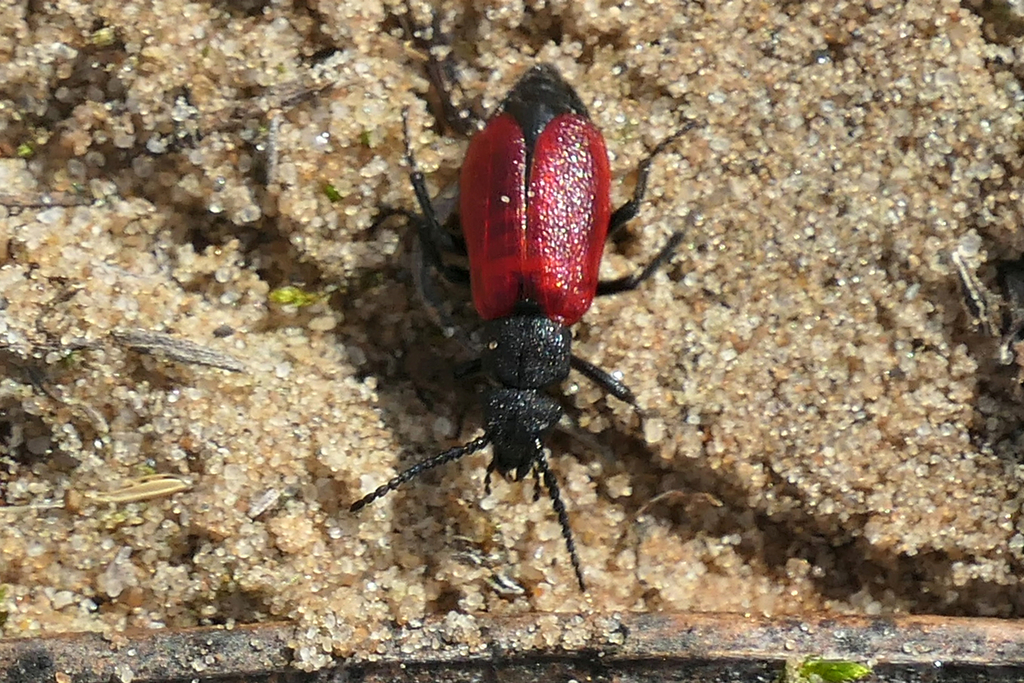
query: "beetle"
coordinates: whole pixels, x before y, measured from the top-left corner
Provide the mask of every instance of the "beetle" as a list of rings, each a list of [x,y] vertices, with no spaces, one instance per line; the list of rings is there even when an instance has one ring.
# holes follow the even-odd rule
[[[519,481],[532,473],[537,482],[535,499],[539,496],[541,479],[549,494],[580,590],[587,589],[559,484],[546,459],[543,439],[562,418],[563,407],[546,392],[576,370],[615,397],[636,406],[635,396],[622,381],[571,352],[571,328],[590,307],[594,297],[634,290],[668,261],[684,237],[676,232],[646,267],[630,276],[599,282],[598,273],[605,241],[638,213],[652,159],[691,125],[660,143],[640,165],[633,197],[613,212],[610,206],[610,167],[604,139],[578,95],[552,65],[535,65],[514,85],[482,130],[471,139],[460,174],[459,218],[469,270],[443,263],[442,252],[448,247],[409,142],[407,114],[403,117],[410,177],[422,216],[415,221],[426,260],[451,281],[469,282],[475,307],[483,322],[483,348],[478,358],[465,365],[466,373],[482,373],[491,384],[482,394],[484,435],[410,467],[351,505],[353,513],[425,472],[491,446],[493,455],[485,474],[485,493],[490,494],[492,473]]]

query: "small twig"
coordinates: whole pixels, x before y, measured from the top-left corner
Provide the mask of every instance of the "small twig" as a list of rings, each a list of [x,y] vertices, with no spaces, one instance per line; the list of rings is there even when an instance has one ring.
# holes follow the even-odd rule
[[[999,336],[1000,326],[994,315],[993,307],[990,301],[991,295],[988,289],[978,278],[973,267],[969,263],[959,247],[951,252],[951,259],[957,270],[964,298],[964,304],[968,311],[981,327],[986,335],[994,337]]]
[[[64,207],[84,206],[92,204],[94,200],[92,197],[73,193],[59,192],[27,192],[23,193],[0,193],[0,205],[15,208],[31,208]]]
[[[673,489],[663,492],[646,501],[636,512],[634,518],[639,522],[643,522],[645,518],[653,507],[662,502],[675,501],[681,502],[688,507],[695,505],[698,501],[702,501],[714,507],[723,507],[724,503],[718,498],[707,492]]]
[[[237,372],[243,372],[246,366],[239,360],[229,355],[168,334],[138,329],[128,329],[111,331],[112,338],[136,352],[165,357],[175,361],[187,364],[202,365]]]
[[[176,475],[168,474],[153,474],[130,480],[128,484],[112,491],[103,492],[90,490],[82,492],[72,489],[67,491],[63,501],[21,505],[0,506],[0,512],[21,512],[60,509],[76,512],[80,508],[83,498],[100,503],[111,504],[123,504],[148,501],[154,499],[168,496],[191,489],[192,485],[191,481]]]
[[[169,474],[154,474],[145,476],[130,481],[129,485],[107,492],[100,492],[90,491],[83,494],[86,498],[102,503],[120,504],[144,501],[175,494],[190,489],[192,485],[190,481],[178,476]]]

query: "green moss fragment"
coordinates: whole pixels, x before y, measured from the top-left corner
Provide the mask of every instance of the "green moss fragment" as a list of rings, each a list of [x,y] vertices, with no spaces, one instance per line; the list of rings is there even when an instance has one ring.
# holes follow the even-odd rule
[[[35,153],[35,150],[31,143],[26,142],[18,145],[16,153],[19,158],[25,159],[29,159],[33,157]]]
[[[310,292],[296,286],[285,286],[273,290],[269,293],[268,298],[271,302],[280,305],[287,305],[294,306],[299,308],[320,302],[326,299],[327,295],[320,292]]]
[[[801,662],[789,661],[777,680],[778,683],[848,683],[860,680],[870,675],[873,671],[870,667],[853,661],[825,659],[817,657],[810,657]]]
[[[861,680],[872,673],[872,668],[856,662],[843,660],[831,660],[816,658],[808,658],[800,667],[800,674],[807,679],[817,676],[826,683],[844,683]]]
[[[321,189],[330,202],[334,203],[338,202],[343,198],[335,186],[328,182],[324,182]]]
[[[91,36],[91,42],[94,46],[102,48],[112,46],[116,41],[116,30],[112,27],[103,27],[93,32]]]
[[[66,369],[73,369],[81,366],[83,361],[83,356],[81,352],[77,350],[72,350],[67,352],[59,359],[58,363]]]
[[[139,477],[150,477],[157,474],[157,471],[154,465],[146,463],[142,463],[137,466],[136,469]]]

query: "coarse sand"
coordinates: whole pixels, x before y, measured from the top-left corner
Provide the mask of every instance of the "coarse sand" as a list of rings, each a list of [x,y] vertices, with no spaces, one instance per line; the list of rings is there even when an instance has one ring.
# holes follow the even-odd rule
[[[440,128],[430,110],[425,53],[403,34],[402,12],[373,0],[345,2],[3,1],[0,10],[0,482],[0,636],[293,620],[299,665],[313,669],[333,655],[371,656],[395,628],[446,615],[447,642],[484,647],[474,616],[538,612],[536,641],[571,643],[574,636],[547,632],[543,613],[687,610],[794,615],[813,611],[1022,616],[1024,604],[1018,582],[1024,560],[1019,369],[1003,336],[1000,265],[1021,258],[1024,18],[1009,4],[952,1],[447,3],[438,10],[466,103],[490,111],[529,65],[550,61],[577,89],[609,143],[616,203],[630,197],[640,159],[689,119],[698,125],[656,159],[640,216],[607,250],[601,274],[621,277],[647,262],[675,229],[687,235],[672,263],[638,291],[597,301],[575,330],[575,353],[625,377],[644,415],[574,375],[563,388],[572,423],[549,440],[590,591],[578,591],[549,501],[533,501],[533,485],[499,482],[484,496],[485,452],[433,473],[353,515],[347,506],[403,467],[479,435],[478,382],[452,376],[470,352],[435,323],[411,277],[412,232],[399,216],[372,228],[379,207],[416,208],[403,158],[401,112],[408,107],[413,146],[433,194],[452,188],[467,139]],[[445,286],[455,320],[471,334],[477,325],[466,290]],[[430,25],[429,7],[414,4],[418,25]]]

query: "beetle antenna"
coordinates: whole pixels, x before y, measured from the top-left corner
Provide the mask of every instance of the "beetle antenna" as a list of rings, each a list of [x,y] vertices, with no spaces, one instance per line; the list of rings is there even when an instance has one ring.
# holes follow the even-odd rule
[[[411,40],[415,49],[422,51],[427,62],[426,68],[428,80],[435,90],[440,111],[433,112],[441,129],[449,129],[466,136],[476,131],[478,120],[483,116],[473,111],[471,107],[459,108],[452,99],[452,89],[457,89],[464,99],[468,97],[456,73],[452,51],[440,59],[433,47],[450,47],[450,37],[442,31],[442,14],[436,9],[431,10],[431,19],[428,39],[425,27],[417,24],[410,2],[406,0],[404,13],[396,16],[406,35],[407,39]]]
[[[578,556],[566,509],[562,501],[557,480],[549,468],[542,452],[535,460],[535,469],[543,475],[544,483],[549,492],[553,507],[557,515],[573,568],[581,591],[586,591],[580,560]]]
[[[464,445],[450,449],[417,464],[400,473],[383,485],[354,503],[349,508],[350,512],[355,512],[418,476],[424,472],[456,460],[483,449],[490,444],[490,437],[486,434]]]

